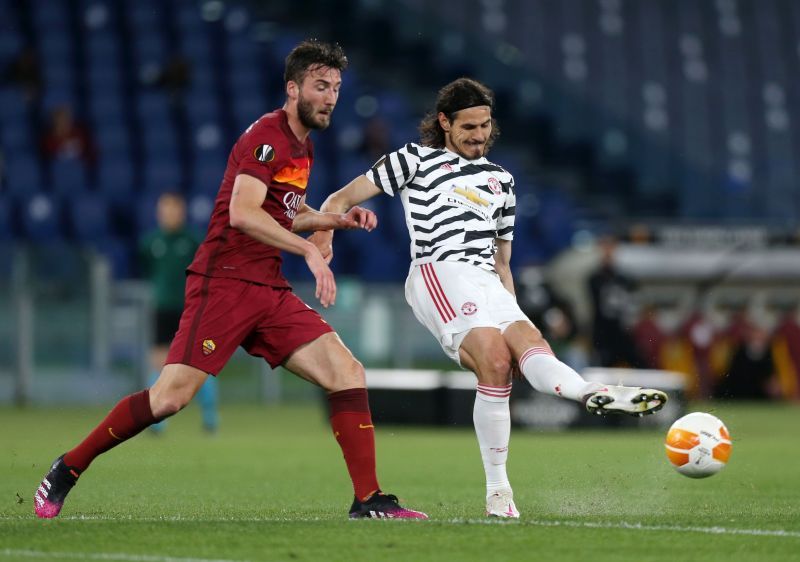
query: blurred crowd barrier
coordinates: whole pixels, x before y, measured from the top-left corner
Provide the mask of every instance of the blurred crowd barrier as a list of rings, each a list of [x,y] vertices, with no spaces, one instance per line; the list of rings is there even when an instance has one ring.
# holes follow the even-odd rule
[[[473,404],[475,400],[475,376],[465,371],[425,369],[367,369],[366,376],[370,394],[370,407],[373,418],[377,423],[412,424],[473,427]],[[515,379],[510,400],[511,420],[515,426],[536,429],[555,430],[578,427],[667,427],[686,412],[686,380],[683,374],[659,370],[587,368],[581,373],[584,378],[595,382],[659,388],[667,392],[671,398],[659,415],[636,418],[628,416],[601,417],[589,414],[580,403],[537,392],[525,381]]]
[[[697,231],[694,237],[667,237],[657,244],[628,243],[616,245],[611,254],[601,244],[585,248],[573,248],[543,270],[535,269],[522,273],[521,301],[567,362],[578,368],[587,364],[667,370],[684,374],[690,399],[727,398],[800,400],[800,249],[794,244],[773,245],[759,235],[735,237],[730,230],[714,229],[721,237]],[[575,326],[565,330],[562,317]]]
[[[609,254],[600,243],[584,247],[577,245],[544,268],[520,269],[517,274],[519,303],[548,339],[557,355],[581,373],[590,367],[667,371],[683,377],[682,391],[689,399],[738,398],[799,400],[800,393],[800,251],[792,247],[740,247],[710,250],[661,245],[620,244]],[[151,290],[144,281],[115,281],[105,258],[90,251],[62,243],[53,245],[0,247],[0,402],[36,403],[107,402],[145,385],[148,368],[147,355],[153,336]],[[431,335],[414,319],[399,283],[366,283],[357,278],[339,275],[337,305],[321,312],[367,369],[452,371],[453,367]],[[221,376],[224,400],[275,400],[314,399],[314,390],[280,369],[273,373],[263,362],[238,352]],[[308,273],[292,278],[297,294],[314,306],[314,287]],[[600,300],[593,303],[593,289]]]

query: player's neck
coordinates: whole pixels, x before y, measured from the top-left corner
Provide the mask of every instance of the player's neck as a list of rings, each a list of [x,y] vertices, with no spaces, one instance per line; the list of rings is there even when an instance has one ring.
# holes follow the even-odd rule
[[[304,125],[303,124],[298,115],[296,105],[291,105],[287,103],[283,107],[283,109],[287,115],[288,124],[297,139],[301,142],[305,142],[311,130]]]

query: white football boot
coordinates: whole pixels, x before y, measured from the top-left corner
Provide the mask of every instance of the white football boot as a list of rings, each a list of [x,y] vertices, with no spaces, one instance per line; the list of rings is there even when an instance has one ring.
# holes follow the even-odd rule
[[[662,408],[669,398],[664,391],[648,388],[608,385],[586,396],[584,400],[587,411],[593,414],[602,415],[617,413],[621,413],[639,417],[655,413]]]
[[[520,515],[514,503],[513,497],[513,493],[511,489],[505,489],[494,492],[487,497],[486,504],[486,515],[490,517],[509,518],[518,519]]]

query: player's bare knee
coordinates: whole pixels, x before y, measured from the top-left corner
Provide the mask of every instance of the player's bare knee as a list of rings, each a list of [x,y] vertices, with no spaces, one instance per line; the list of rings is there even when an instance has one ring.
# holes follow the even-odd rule
[[[155,418],[163,418],[171,416],[177,413],[185,407],[191,399],[191,397],[186,398],[179,393],[160,393],[155,395],[151,400],[151,410]]]
[[[547,345],[547,343],[541,332],[536,326],[530,325],[531,335],[534,345]]]
[[[352,388],[362,388],[366,386],[366,381],[365,370],[362,364],[357,360],[354,357],[346,366],[340,369],[335,373],[330,382],[330,387],[325,390],[334,391]]]
[[[511,356],[507,349],[494,351],[483,360],[478,374],[481,382],[494,386],[501,386],[507,384],[510,379],[511,367]]]

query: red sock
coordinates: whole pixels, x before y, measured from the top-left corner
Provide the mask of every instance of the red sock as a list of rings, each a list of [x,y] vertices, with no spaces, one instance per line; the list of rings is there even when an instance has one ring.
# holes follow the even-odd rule
[[[342,450],[353,485],[356,497],[363,500],[379,489],[376,473],[374,429],[369,408],[366,388],[355,388],[332,393],[328,395],[331,413],[330,422],[336,438]]]
[[[121,400],[117,404],[97,427],[77,446],[65,454],[64,461],[66,465],[83,472],[97,456],[109,450],[119,444],[133,437],[152,424],[157,421],[152,414],[149,402],[149,388],[140,392],[127,396]]]

